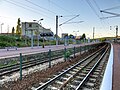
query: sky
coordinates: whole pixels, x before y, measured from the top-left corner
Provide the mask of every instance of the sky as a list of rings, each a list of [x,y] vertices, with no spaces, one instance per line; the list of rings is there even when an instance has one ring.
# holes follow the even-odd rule
[[[84,33],[87,35],[85,36],[92,38],[93,36],[93,27],[95,27],[95,38],[104,37],[108,37],[115,36],[116,28],[116,24],[119,28],[120,26],[120,16],[116,17],[104,19],[103,17],[108,17],[113,15],[106,13],[101,13],[100,10],[104,10],[110,12],[119,14],[120,12],[120,0],[0,0],[0,23],[0,27],[2,26],[2,33],[10,32],[12,31],[12,27],[15,27],[16,28],[17,23],[17,19],[20,18],[21,22],[32,22],[33,20],[37,20],[37,21],[42,18],[45,20],[40,21],[43,27],[48,28],[50,28],[55,34],[56,28],[56,15],[61,16],[63,16],[58,18],[58,25],[62,24],[58,29],[58,35],[61,36],[61,33],[66,33],[76,35],[78,36],[83,34]],[[118,28],[118,34],[120,37],[120,31]],[[69,21],[67,23],[63,23],[67,21]],[[79,24],[80,21],[84,21],[80,23]],[[5,24],[1,25],[3,22]],[[0,31],[1,33],[1,29]]]

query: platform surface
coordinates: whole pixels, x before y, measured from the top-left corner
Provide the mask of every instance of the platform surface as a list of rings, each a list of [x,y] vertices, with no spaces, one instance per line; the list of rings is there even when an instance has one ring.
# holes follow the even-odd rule
[[[113,68],[113,83],[112,90],[120,90],[120,44],[113,44],[114,55]]]
[[[55,46],[57,45],[45,46],[45,48],[40,47],[42,46],[38,47],[32,47],[34,48],[28,47],[19,48],[16,50],[14,49],[7,51],[7,49],[0,49],[0,59],[5,58],[7,58],[19,56],[20,53],[24,54],[22,55],[34,54],[48,51],[49,49],[53,50],[51,51],[58,50],[66,48],[70,48],[82,46],[86,45],[99,44],[97,43],[87,43],[83,44],[79,44],[73,45],[72,44],[67,46],[61,45],[59,45]]]

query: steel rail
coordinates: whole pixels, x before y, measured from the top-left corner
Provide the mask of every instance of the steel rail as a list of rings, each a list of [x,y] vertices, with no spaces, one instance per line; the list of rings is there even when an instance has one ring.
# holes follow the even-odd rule
[[[34,66],[48,62],[49,62],[49,59],[48,61],[46,57],[44,61],[44,58],[41,58],[41,62],[39,59],[35,59],[31,60],[28,62],[26,61],[22,63],[23,65],[22,69],[30,68],[30,67]],[[19,65],[20,65],[18,62],[17,64],[9,66],[8,66],[1,68],[0,69],[0,76],[2,76],[6,74],[9,74],[14,72],[19,71]],[[51,61],[54,61],[55,59],[62,58],[63,55],[57,57],[56,56],[52,58],[51,57]],[[70,47],[69,49],[71,49]],[[59,50],[58,49],[58,51],[59,51]]]
[[[106,46],[103,47],[90,55],[84,59],[72,66],[63,72],[51,79],[37,88],[34,90],[40,90],[44,89],[50,84],[60,77],[64,74],[71,70],[72,69],[80,64],[85,61],[89,58],[96,54],[98,52],[102,50],[100,49],[102,49]]]
[[[16,67],[14,64],[14,66],[7,68],[3,68],[5,69],[0,70],[0,76],[2,76],[6,74],[9,74],[14,72],[19,71],[20,67],[19,69],[20,65],[18,63]],[[42,61],[36,62],[38,61],[34,61],[27,63],[29,62],[24,63],[22,69],[30,68],[30,67],[34,66],[48,62],[50,61],[48,60],[44,60]],[[51,59],[51,61],[53,61],[58,58],[53,58],[55,59]],[[61,58],[60,56],[59,58]]]
[[[94,70],[102,59],[108,50],[109,48],[107,46],[107,49],[105,51],[96,63],[89,72],[85,77],[80,83],[76,89],[74,90],[80,90],[80,89],[89,77],[90,75]]]
[[[97,55],[90,60],[92,61],[86,62],[88,63],[84,65],[86,66],[84,66],[78,71],[74,74],[70,76],[67,80],[68,81],[65,81],[63,85],[61,85],[59,89],[62,90],[62,88],[66,86],[67,83],[71,80],[80,72],[87,66],[95,59],[99,56],[98,55],[102,54],[101,53],[97,53],[99,54],[95,54]]]

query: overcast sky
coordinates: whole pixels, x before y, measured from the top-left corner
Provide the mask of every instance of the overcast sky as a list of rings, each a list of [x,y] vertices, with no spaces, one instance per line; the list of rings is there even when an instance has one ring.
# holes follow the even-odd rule
[[[21,22],[31,22],[34,20],[38,20],[42,18],[45,20],[41,21],[42,25],[46,28],[51,28],[51,29],[55,34],[55,26],[56,28],[55,19],[56,15],[60,16],[64,16],[59,18],[59,24],[62,24],[59,28],[59,30],[58,34],[61,35],[61,33],[67,33],[75,35],[76,32],[78,34],[76,35],[81,35],[84,33],[88,36],[86,37],[91,37],[92,39],[93,27],[95,27],[95,37],[102,37],[111,36],[115,36],[115,27],[117,24],[119,28],[120,26],[120,17],[116,17],[107,19],[99,19],[103,17],[107,17],[111,16],[110,14],[100,13],[100,10],[104,10],[109,8],[113,8],[111,9],[106,11],[119,14],[120,12],[120,0],[0,0],[0,24],[3,23],[5,24],[3,25],[2,26],[2,32],[11,32],[11,28],[14,26],[16,28],[17,19],[20,18],[21,20]],[[72,18],[73,18],[72,20],[64,24],[63,23]],[[85,21],[81,23],[74,23],[79,21]],[[79,16],[75,18],[76,15],[80,15]],[[111,30],[110,28],[111,25]]]

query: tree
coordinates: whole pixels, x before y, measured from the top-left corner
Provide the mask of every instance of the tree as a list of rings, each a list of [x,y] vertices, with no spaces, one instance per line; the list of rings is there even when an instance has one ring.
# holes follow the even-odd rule
[[[21,24],[20,18],[18,18],[16,30],[16,34],[19,35],[21,35],[22,31],[21,30],[21,26],[20,22]]]
[[[14,35],[15,31],[14,26],[12,29],[12,35]]]
[[[74,37],[75,36],[71,34],[70,33],[69,38],[73,39]]]
[[[81,38],[82,39],[86,39],[86,36],[84,32]]]
[[[56,37],[57,36],[57,38],[61,38],[57,35],[56,34],[54,36],[55,39]]]

